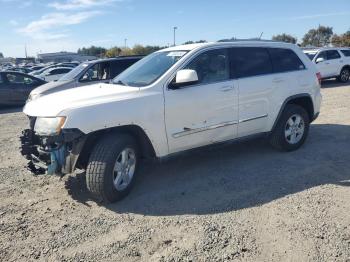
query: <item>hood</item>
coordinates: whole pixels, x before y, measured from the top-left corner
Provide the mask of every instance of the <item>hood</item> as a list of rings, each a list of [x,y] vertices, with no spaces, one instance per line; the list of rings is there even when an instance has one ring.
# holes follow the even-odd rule
[[[73,108],[79,108],[96,104],[113,102],[134,97],[139,93],[139,88],[135,87],[131,87],[112,84],[97,84],[68,89],[43,96],[29,102],[24,107],[23,111],[26,115],[33,116],[49,117],[58,116],[61,111]]]
[[[31,94],[36,96],[40,94],[40,95],[47,94],[63,90],[74,86],[70,83],[74,82],[74,80],[69,80],[71,81],[56,81],[47,83],[38,87],[31,91]]]

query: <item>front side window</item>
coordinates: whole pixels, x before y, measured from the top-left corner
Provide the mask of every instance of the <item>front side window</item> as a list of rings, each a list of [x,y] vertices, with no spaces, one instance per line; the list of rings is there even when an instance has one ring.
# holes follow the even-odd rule
[[[24,82],[24,76],[19,74],[13,74],[10,73],[6,74],[6,77],[9,83],[14,84],[23,84]]]
[[[179,50],[177,51],[168,51],[156,52],[151,54],[134,64],[112,80],[114,84],[124,85],[138,87],[143,87],[151,84],[157,80],[189,51],[183,51]]]
[[[316,55],[316,53],[312,53],[306,52],[305,53],[310,60],[312,61]]]
[[[269,48],[269,53],[270,53],[274,71],[276,73],[287,72],[292,71],[296,71],[305,69],[304,65],[297,55],[291,49],[275,48]]]
[[[189,65],[184,68],[187,69],[191,69],[196,71],[198,76],[198,84],[206,84],[211,83],[228,80],[230,77],[228,49],[219,49],[217,50],[213,50],[205,52],[201,54],[192,61]]]
[[[338,51],[334,50],[328,50],[327,53],[327,58],[328,60],[339,59],[340,57],[340,53],[339,55]]]
[[[323,51],[319,53],[316,59],[317,62],[317,59],[322,58],[325,60],[327,60],[327,53],[324,51]]]
[[[265,48],[249,47],[241,47],[237,48],[231,48],[231,63],[232,73],[234,77],[240,78],[270,74],[272,73],[272,65],[270,57],[268,52]]]

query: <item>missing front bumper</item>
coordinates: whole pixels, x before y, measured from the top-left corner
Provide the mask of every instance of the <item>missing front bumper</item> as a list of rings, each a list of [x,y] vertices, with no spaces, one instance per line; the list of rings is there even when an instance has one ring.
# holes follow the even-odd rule
[[[44,174],[54,175],[52,174],[62,175],[74,172],[76,163],[85,140],[85,135],[80,131],[75,129],[71,130],[65,130],[60,136],[54,137],[38,137],[32,129],[27,129],[22,132],[22,136],[20,137],[21,143],[21,153],[28,161],[27,167],[32,173],[37,175]]]

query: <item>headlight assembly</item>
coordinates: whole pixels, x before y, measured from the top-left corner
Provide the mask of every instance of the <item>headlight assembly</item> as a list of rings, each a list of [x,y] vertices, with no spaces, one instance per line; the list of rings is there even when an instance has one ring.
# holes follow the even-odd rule
[[[65,122],[66,118],[67,117],[38,117],[36,120],[34,130],[38,135],[47,136],[51,136],[58,135],[60,132]]]
[[[38,98],[41,97],[41,94],[30,93],[28,98],[27,101],[28,102],[29,102]]]

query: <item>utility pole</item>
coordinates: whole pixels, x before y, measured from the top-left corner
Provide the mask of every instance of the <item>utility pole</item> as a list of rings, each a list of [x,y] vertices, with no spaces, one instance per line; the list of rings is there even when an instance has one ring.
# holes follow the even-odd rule
[[[27,48],[25,43],[25,58],[27,58]]]
[[[176,46],[176,31],[178,28],[177,27],[173,27],[173,46]]]
[[[126,50],[127,47],[127,38],[125,38],[124,41],[124,46]]]

